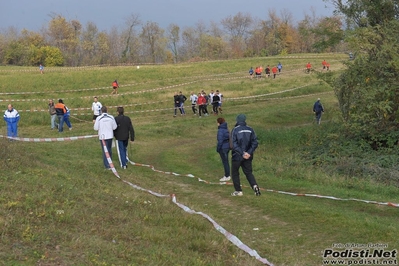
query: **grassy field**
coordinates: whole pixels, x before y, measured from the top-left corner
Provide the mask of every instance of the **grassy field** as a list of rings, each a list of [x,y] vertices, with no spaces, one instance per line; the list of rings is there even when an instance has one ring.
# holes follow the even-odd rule
[[[129,66],[70,68],[46,68],[44,76],[35,68],[0,67],[0,103],[3,110],[11,102],[20,113],[19,136],[26,138],[64,138],[94,135],[91,106],[93,96],[98,96],[101,103],[109,107],[109,113],[116,115],[116,107],[122,105],[134,124],[137,140],[127,148],[133,162],[150,166],[130,165],[125,171],[119,167],[115,150],[113,157],[120,179],[103,168],[98,138],[48,142],[0,140],[0,265],[262,265],[261,259],[257,259],[235,245],[201,215],[190,214],[174,204],[170,195],[175,194],[177,202],[197,212],[205,214],[251,249],[274,265],[323,265],[323,252],[336,244],[385,244],[385,250],[397,249],[399,245],[398,208],[349,200],[335,200],[326,198],[297,196],[306,193],[317,195],[398,203],[398,189],[367,180],[338,175],[328,175],[320,168],[303,161],[300,155],[303,136],[318,130],[338,116],[337,101],[331,88],[312,74],[305,74],[303,70],[307,62],[311,62],[316,70],[320,71],[323,58],[331,63],[331,71],[339,71],[348,56],[334,54],[305,55],[193,63],[189,64]],[[200,119],[192,113],[190,103],[186,103],[186,115],[173,118],[173,93],[180,90],[188,97],[191,92],[217,90],[224,94],[223,115],[231,130],[239,113],[246,113],[248,123],[257,133],[260,145],[254,156],[254,174],[262,190],[261,197],[256,197],[241,174],[244,197],[231,197],[232,184],[219,184],[218,180],[223,176],[223,167],[216,149],[217,117],[213,115]],[[73,129],[60,133],[50,130],[50,118],[47,111],[47,101],[62,98],[71,110]],[[275,79],[250,79],[247,72],[250,66],[274,64],[283,63],[283,72]],[[320,127],[313,123],[312,105],[319,96],[326,110]],[[120,82],[119,96],[111,95],[111,83],[115,78]],[[4,121],[0,133],[7,135]],[[290,192],[294,195],[282,194],[275,191]],[[137,189],[126,182],[144,189]],[[346,249],[334,248],[338,252]]]

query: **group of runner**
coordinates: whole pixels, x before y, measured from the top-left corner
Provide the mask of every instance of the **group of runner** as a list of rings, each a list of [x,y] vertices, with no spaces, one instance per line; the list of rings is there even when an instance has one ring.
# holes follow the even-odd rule
[[[271,73],[273,76],[273,78],[276,78],[276,75],[281,73],[282,69],[282,64],[279,62],[276,66],[270,67],[270,65],[267,65],[266,69],[265,67],[265,73],[267,78],[271,77]],[[255,77],[258,78],[262,78],[263,68],[262,66],[257,66],[254,71],[253,67],[250,68],[249,73],[250,77],[253,78],[253,74],[255,73]]]
[[[190,97],[192,112],[193,110],[193,115],[198,115],[201,119],[202,115],[207,116],[209,115],[208,109],[208,105],[212,105],[212,109],[211,113],[215,115],[222,114],[222,102],[223,96],[219,90],[213,90],[208,94],[203,90],[197,94],[192,91]],[[174,95],[174,117],[178,116],[177,115],[177,110],[179,110],[182,117],[186,114],[184,108],[184,103],[187,99],[187,97],[183,95],[181,91],[178,94],[177,91]]]

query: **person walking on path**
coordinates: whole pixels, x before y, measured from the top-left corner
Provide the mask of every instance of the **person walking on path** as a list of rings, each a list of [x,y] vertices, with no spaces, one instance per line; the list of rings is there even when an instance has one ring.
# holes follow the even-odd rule
[[[217,137],[217,146],[216,150],[219,154],[224,168],[224,175],[219,181],[221,182],[225,182],[230,180],[231,179],[230,174],[229,155],[230,147],[230,135],[229,133],[228,126],[224,118],[220,117],[218,118],[217,119],[218,128]]]
[[[112,161],[112,142],[114,135],[114,131],[117,127],[116,121],[115,120],[113,116],[108,114],[107,112],[107,108],[108,107],[104,106],[101,109],[101,115],[97,117],[95,122],[94,125],[94,130],[98,131],[98,134],[103,155],[103,161],[104,165],[107,170],[111,170],[110,166],[108,161],[104,150],[104,146],[102,142],[104,140],[107,149],[109,154],[109,156]]]
[[[118,127],[114,130],[114,134],[116,141],[116,146],[119,160],[120,164],[123,169],[127,169],[127,164],[128,158],[127,149],[129,141],[129,136],[132,143],[133,143],[135,138],[135,134],[133,126],[130,117],[124,115],[124,107],[117,107],[118,116],[114,118]]]
[[[49,113],[51,117],[51,130],[52,130],[57,127],[58,129],[58,123],[56,121],[57,116],[54,102],[51,98],[48,103]]]
[[[257,137],[253,129],[246,124],[246,116],[243,114],[241,114],[236,117],[236,124],[231,134],[232,144],[232,163],[231,172],[235,191],[230,195],[235,196],[242,196],[243,194],[240,182],[240,178],[239,169],[241,168],[247,179],[256,196],[260,196],[261,194],[259,187],[252,172],[252,167],[253,155],[258,145]]]
[[[94,100],[92,104],[92,108],[91,108],[93,112],[93,123],[94,123],[96,119],[101,113],[101,109],[102,105],[101,102],[98,101],[98,97],[95,96],[93,100]]]
[[[4,119],[7,125],[7,136],[10,137],[17,137],[18,135],[18,123],[20,119],[20,117],[18,111],[15,109],[14,109],[12,104],[8,104],[7,110],[5,111],[4,115]]]
[[[319,126],[321,122],[321,120],[322,113],[324,113],[324,108],[321,102],[320,103],[320,99],[319,97],[315,103],[314,103],[313,107],[313,111],[315,115],[316,122]]]

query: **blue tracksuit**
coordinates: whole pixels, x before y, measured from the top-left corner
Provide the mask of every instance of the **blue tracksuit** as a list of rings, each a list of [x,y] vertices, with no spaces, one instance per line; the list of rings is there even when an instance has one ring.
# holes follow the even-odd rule
[[[5,122],[6,120],[7,126],[7,136],[10,137],[17,137],[18,125],[19,120],[20,118],[19,114],[17,110],[13,109],[11,111],[7,109],[5,112],[4,117]]]

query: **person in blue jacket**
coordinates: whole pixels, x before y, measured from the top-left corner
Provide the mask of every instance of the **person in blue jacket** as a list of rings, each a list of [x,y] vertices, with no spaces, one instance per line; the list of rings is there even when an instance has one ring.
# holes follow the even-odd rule
[[[283,66],[281,66],[283,65],[279,62],[277,66],[278,70],[279,75],[280,74]]]
[[[230,136],[227,124],[224,118],[220,117],[218,118],[217,119],[218,126],[217,139],[217,147],[216,151],[220,154],[220,157],[222,161],[224,169],[224,176],[218,181],[222,182],[225,182],[230,180],[231,179],[230,174],[229,155],[230,147]]]
[[[12,104],[9,104],[7,110],[6,110],[4,115],[4,119],[7,124],[7,136],[10,137],[17,137],[18,133],[18,124],[20,117],[18,111],[14,109]]]
[[[66,106],[65,105],[66,113],[64,115],[64,121],[68,127],[70,131],[71,129],[72,131],[72,125],[69,118],[70,118],[70,111],[68,107]]]
[[[321,122],[321,118],[323,111],[324,113],[324,108],[321,102],[320,103],[320,98],[318,98],[316,102],[315,102],[313,107],[313,111],[315,115],[316,122],[319,126]]]
[[[252,166],[253,156],[255,151],[258,146],[257,136],[254,131],[251,127],[247,126],[246,120],[246,116],[243,114],[241,114],[236,117],[236,124],[231,133],[232,143],[232,166],[231,170],[232,178],[235,190],[231,195],[234,196],[242,196],[243,194],[240,182],[240,178],[239,169],[241,168],[247,179],[256,196],[260,196],[261,194],[260,189],[252,172]]]

